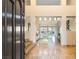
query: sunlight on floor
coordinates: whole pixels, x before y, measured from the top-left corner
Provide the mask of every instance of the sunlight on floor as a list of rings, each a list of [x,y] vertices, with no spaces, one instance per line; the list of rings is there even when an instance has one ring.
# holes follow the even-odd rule
[[[75,54],[76,55],[75,47],[70,47],[72,46],[68,47],[63,47],[58,44],[53,45],[50,49],[48,46],[48,44],[39,44],[41,45],[37,46],[34,48],[33,49],[29,54],[29,55],[26,56],[26,59],[75,59],[76,58]]]

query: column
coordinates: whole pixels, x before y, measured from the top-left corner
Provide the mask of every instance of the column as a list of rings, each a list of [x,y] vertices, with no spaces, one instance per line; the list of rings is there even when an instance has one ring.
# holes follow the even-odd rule
[[[31,24],[29,32],[30,34],[30,41],[31,39],[33,43],[36,43],[36,30],[35,21],[35,17],[33,16],[30,17],[30,22]]]
[[[66,24],[66,16],[62,16],[60,29],[61,39],[61,45],[67,45],[67,37]]]

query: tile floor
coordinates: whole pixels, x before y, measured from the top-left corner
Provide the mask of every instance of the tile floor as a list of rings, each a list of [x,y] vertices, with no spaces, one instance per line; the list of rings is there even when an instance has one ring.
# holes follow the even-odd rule
[[[64,47],[60,46],[60,44],[54,44],[50,47],[49,48],[48,44],[44,43],[42,44],[38,44],[34,47],[36,48],[32,48],[34,49],[24,58],[27,59],[76,59],[76,47],[71,46],[67,47],[66,46]]]

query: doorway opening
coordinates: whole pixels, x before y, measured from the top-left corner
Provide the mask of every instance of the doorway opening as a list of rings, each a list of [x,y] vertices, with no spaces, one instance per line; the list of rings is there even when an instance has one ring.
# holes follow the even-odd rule
[[[37,27],[36,25],[36,30],[37,34],[36,32],[38,38],[35,40],[38,40],[38,43],[49,43],[47,44],[59,43],[60,41],[60,23],[61,17],[57,16],[38,16],[40,17],[36,17],[36,23]]]
[[[56,43],[60,43],[60,24],[61,16],[37,16],[31,17],[33,16],[27,16],[25,21],[26,21],[25,25],[27,34],[25,34],[26,38],[27,41],[27,39],[33,42],[34,43],[39,43],[37,44],[45,43],[49,44],[52,43],[50,44]]]

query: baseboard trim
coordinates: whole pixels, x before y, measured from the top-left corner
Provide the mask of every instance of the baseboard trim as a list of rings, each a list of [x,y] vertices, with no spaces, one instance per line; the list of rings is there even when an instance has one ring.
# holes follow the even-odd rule
[[[62,47],[76,47],[76,45],[62,45]]]

